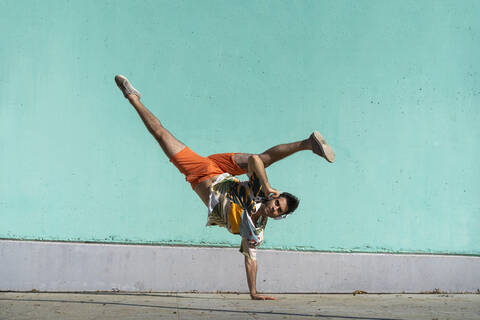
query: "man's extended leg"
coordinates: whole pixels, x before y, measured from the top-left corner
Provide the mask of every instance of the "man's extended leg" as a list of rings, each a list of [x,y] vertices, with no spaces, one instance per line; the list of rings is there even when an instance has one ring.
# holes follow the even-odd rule
[[[134,90],[129,91],[127,90],[125,94],[126,97],[137,112],[143,121],[148,130],[158,142],[169,159],[185,148],[184,144],[173,136],[168,130],[164,128],[160,121],[140,102],[140,98],[138,92],[127,82],[124,86],[129,86]],[[115,80],[119,86],[123,86],[126,78],[122,76],[116,76]]]
[[[169,159],[173,157],[177,153],[184,149],[185,145],[180,141],[173,136],[168,130],[164,128],[160,121],[144,106],[136,95],[129,95],[128,99],[132,106],[134,107],[146,126],[149,131],[157,141]]]
[[[140,93],[134,88],[132,86],[126,78],[120,75],[116,75],[115,81],[125,96],[136,110],[147,128],[160,145],[164,152],[167,156],[183,174],[185,174],[188,182],[194,183],[187,179],[190,173],[190,169],[187,169],[185,163],[181,164],[178,163],[179,159],[175,159],[175,155],[179,154],[183,150],[190,151],[189,155],[193,154],[193,166],[198,168],[198,160],[203,161],[203,157],[201,157],[190,150],[180,141],[174,137],[148,109],[140,102]],[[195,186],[194,190],[205,204],[208,207],[209,193],[209,184],[212,181],[206,180],[201,182],[201,181]],[[185,153],[182,158],[185,160]],[[191,162],[191,157],[187,161]],[[214,180],[215,176],[210,179]],[[206,179],[210,178],[208,175]]]

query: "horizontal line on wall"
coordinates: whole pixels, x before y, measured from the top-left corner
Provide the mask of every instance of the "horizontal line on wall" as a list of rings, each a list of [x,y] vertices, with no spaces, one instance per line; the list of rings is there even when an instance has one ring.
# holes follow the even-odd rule
[[[64,243],[93,244],[123,245],[142,246],[155,246],[178,247],[218,248],[230,248],[234,249],[239,248],[240,245],[221,244],[216,243],[200,244],[189,244],[173,242],[167,243],[157,242],[159,243],[139,242],[125,242],[105,241],[67,240],[23,238],[0,238],[0,240],[27,241],[39,242]],[[272,247],[264,248],[260,247],[259,250],[289,251],[293,252],[332,253],[344,253],[367,254],[383,254],[406,255],[413,255],[460,256],[480,257],[480,253],[455,253],[439,251],[437,252],[409,251],[386,251],[368,251],[347,249],[343,250],[321,250],[298,248],[294,249],[290,248]]]

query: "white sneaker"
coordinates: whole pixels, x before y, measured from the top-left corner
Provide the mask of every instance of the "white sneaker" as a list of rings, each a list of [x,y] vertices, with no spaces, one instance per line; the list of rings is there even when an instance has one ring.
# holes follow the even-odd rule
[[[127,78],[121,75],[116,75],[115,77],[115,81],[117,85],[127,99],[128,95],[133,94],[139,97],[140,99],[140,94],[130,83]]]

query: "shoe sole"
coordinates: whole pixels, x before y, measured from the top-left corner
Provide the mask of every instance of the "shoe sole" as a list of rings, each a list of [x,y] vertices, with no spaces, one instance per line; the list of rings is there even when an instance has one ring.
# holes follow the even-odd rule
[[[327,143],[321,134],[317,131],[315,131],[312,136],[313,136],[313,142],[316,143],[316,147],[320,149],[320,152],[319,152],[315,150],[317,148],[313,148],[313,152],[325,158],[328,162],[333,163],[335,159],[335,155],[332,149]]]

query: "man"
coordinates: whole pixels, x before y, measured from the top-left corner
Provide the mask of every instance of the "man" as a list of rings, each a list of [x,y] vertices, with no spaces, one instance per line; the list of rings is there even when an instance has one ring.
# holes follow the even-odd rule
[[[148,130],[158,142],[166,155],[170,160],[186,177],[192,188],[206,205],[208,209],[207,226],[218,225],[226,228],[232,233],[242,235],[242,241],[240,250],[245,256],[245,265],[247,280],[251,298],[257,300],[272,300],[276,298],[258,294],[256,290],[256,275],[257,271],[256,248],[263,240],[263,231],[269,218],[279,219],[284,218],[298,207],[299,199],[287,192],[282,193],[271,187],[266,175],[265,168],[282,159],[296,152],[303,150],[310,150],[330,162],[334,161],[335,156],[333,151],[318,132],[313,132],[308,139],[286,144],[277,145],[260,154],[232,153],[217,154],[206,157],[201,157],[174,137],[161,123],[140,101],[140,94],[123,75],[116,75],[115,80],[116,84],[138,113]],[[249,177],[249,181],[241,182],[233,176],[246,173]]]

